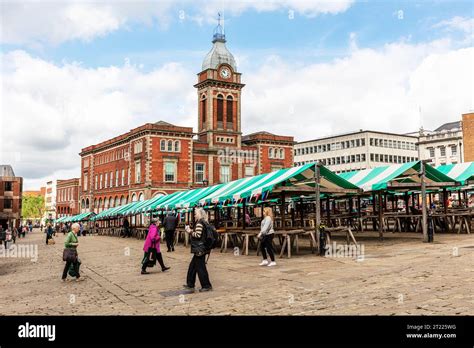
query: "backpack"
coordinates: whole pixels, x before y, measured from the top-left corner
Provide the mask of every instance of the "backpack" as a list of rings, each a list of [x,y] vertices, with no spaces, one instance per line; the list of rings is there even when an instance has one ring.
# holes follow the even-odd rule
[[[204,244],[207,250],[209,251],[217,247],[218,243],[219,236],[217,232],[215,227],[207,222],[204,221],[202,222],[205,228]]]

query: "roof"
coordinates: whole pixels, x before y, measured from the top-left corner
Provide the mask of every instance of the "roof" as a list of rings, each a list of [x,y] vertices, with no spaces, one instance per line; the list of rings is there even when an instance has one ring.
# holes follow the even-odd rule
[[[0,165],[0,177],[15,177],[15,175],[13,169],[11,165]]]
[[[382,166],[363,170],[337,174],[342,178],[343,178],[367,192],[370,191],[384,190],[388,188],[391,182],[404,183],[420,183],[420,177],[419,173],[420,169],[420,161],[415,161],[402,164],[398,164],[386,166]],[[426,171],[426,182],[430,183],[453,182],[452,179],[429,165],[425,165]]]
[[[436,167],[436,169],[464,185],[467,184],[469,180],[474,180],[474,162],[468,162],[464,163],[452,164],[443,165]]]
[[[456,122],[452,122],[446,123],[442,125],[434,130],[436,132],[438,132],[446,130],[461,129],[461,121],[454,121]]]
[[[227,48],[225,44],[225,39],[221,40],[214,41],[212,49],[208,53],[205,57],[202,64],[202,71],[209,69],[216,69],[219,65],[224,63],[230,65],[234,71],[237,71],[237,66],[235,60],[233,56]]]
[[[176,126],[174,125],[162,120],[159,121],[155,123],[155,125],[164,126],[173,126],[171,127]]]
[[[308,140],[301,141],[296,143],[295,146],[302,144],[307,143],[324,140],[346,136],[357,134],[367,133],[371,133],[387,135],[397,136],[409,138],[413,138],[415,140],[419,138],[416,135],[402,134],[387,132],[380,131],[364,130],[360,129],[359,131],[355,131],[343,133],[336,134]]]

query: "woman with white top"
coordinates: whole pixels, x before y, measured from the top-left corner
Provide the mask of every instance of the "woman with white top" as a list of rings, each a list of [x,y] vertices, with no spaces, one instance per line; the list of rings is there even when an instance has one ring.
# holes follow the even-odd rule
[[[260,266],[276,266],[275,258],[274,253],[272,242],[274,236],[273,221],[273,215],[271,207],[266,207],[263,212],[264,218],[261,223],[261,230],[258,236],[260,240],[260,246],[263,258],[263,260],[260,264]],[[269,256],[271,261],[270,263],[267,259],[267,252]]]

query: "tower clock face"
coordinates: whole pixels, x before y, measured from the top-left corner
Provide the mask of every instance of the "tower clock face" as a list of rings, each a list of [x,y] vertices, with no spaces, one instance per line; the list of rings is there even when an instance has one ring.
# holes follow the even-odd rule
[[[228,79],[231,75],[231,73],[229,69],[225,67],[223,67],[220,71],[220,76],[223,78]]]

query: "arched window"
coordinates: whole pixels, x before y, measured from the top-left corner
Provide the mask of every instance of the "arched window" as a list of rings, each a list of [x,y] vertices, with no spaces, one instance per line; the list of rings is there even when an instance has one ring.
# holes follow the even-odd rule
[[[90,208],[89,204],[90,205],[89,199],[86,199],[85,208],[88,209]]]
[[[173,142],[172,140],[168,140],[168,142],[167,151],[172,152],[173,150]]]
[[[99,209],[103,208],[102,207],[102,198],[100,198],[99,201]]]
[[[280,158],[283,159],[284,159],[284,149],[280,149]]]
[[[161,140],[160,145],[160,150],[162,151],[166,151],[166,142],[165,140]]]
[[[121,196],[121,201],[120,205],[125,205],[126,203],[126,198],[123,196]]]
[[[269,151],[269,158],[273,158],[273,148],[270,148]]]
[[[223,97],[220,93],[217,97],[217,121],[219,122],[223,122],[223,101],[224,103]]]
[[[143,193],[140,193],[139,198],[139,199],[137,200],[142,201],[144,200],[144,196]]]
[[[131,202],[136,202],[137,201],[137,197],[135,193],[132,195]]]
[[[227,111],[227,123],[232,123],[233,121],[233,100],[232,96],[229,95],[227,98],[226,113]]]
[[[119,197],[115,197],[115,201],[114,206],[117,207],[121,204],[120,203]]]
[[[180,141],[176,140],[174,143],[174,150],[175,152],[179,152],[180,150]]]
[[[113,197],[110,197],[109,200],[109,206],[110,208],[114,207],[114,201]]]
[[[204,94],[201,99],[201,116],[203,125],[203,127],[206,121],[206,115],[207,117],[206,108],[206,99]]]

